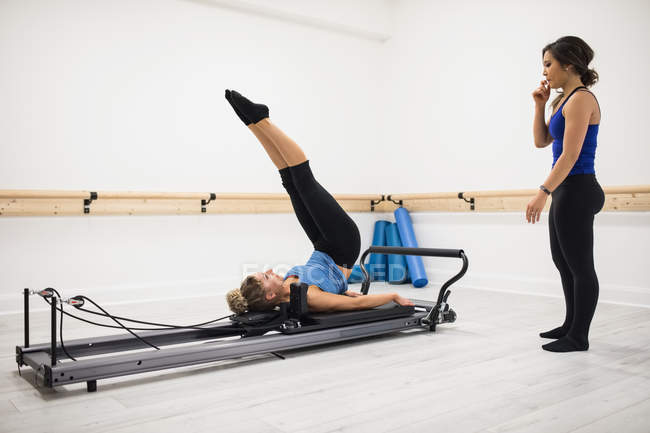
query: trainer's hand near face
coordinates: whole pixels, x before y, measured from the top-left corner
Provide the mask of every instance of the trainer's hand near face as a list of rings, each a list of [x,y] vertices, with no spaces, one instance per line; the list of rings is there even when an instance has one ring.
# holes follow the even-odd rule
[[[550,85],[546,80],[542,80],[538,88],[533,91],[532,95],[534,100],[536,104],[541,105],[545,105],[548,100],[550,96]]]

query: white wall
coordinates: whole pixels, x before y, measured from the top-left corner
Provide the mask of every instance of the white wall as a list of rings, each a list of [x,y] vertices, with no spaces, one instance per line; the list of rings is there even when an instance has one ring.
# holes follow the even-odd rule
[[[305,148],[318,179],[333,193],[381,193],[486,189],[533,188],[544,180],[551,163],[550,150],[535,151],[532,144],[532,92],[541,77],[541,47],[565,33],[581,35],[596,50],[595,66],[603,79],[594,89],[604,110],[597,160],[598,177],[603,185],[649,184],[646,167],[650,159],[642,129],[648,122],[648,88],[642,84],[650,70],[647,52],[649,7],[646,1],[608,2],[521,2],[439,1],[330,1],[326,2],[185,0],[89,1],[3,1],[0,6],[0,189],[52,189],[282,192],[277,173],[258,144],[223,100],[223,88],[234,88],[270,105],[273,119]],[[210,215],[181,217],[0,218],[0,299],[8,301],[0,311],[20,310],[19,291],[24,287],[56,286],[73,295],[79,290],[114,294],[116,298],[185,297],[199,291],[228,289],[241,277],[245,264],[270,265],[279,270],[305,259],[311,251],[292,214],[278,215]],[[526,226],[521,214],[451,214],[413,213],[420,246],[465,248],[472,263],[464,285],[559,295],[559,280],[550,258],[544,215],[542,225]],[[650,213],[602,213],[596,220],[597,268],[607,299],[650,304],[650,276],[644,261],[650,253]],[[374,222],[392,215],[354,214],[367,247]],[[426,259],[432,282],[439,282],[457,263]]]
[[[3,247],[0,251],[0,313],[22,310],[20,294],[23,288],[42,288],[50,286],[59,289],[65,297],[83,294],[102,300],[108,299],[115,302],[164,298],[186,299],[203,294],[224,294],[227,290],[238,287],[244,275],[272,268],[277,272],[287,272],[292,265],[305,262],[314,250],[293,214],[244,214],[191,216],[137,216],[109,217],[99,216],[88,218],[13,217],[0,219],[0,227]],[[376,214],[352,214],[360,229],[363,245],[370,245]]]
[[[447,248],[463,248],[468,255],[470,266],[466,276],[456,285],[464,287],[562,297],[562,288],[559,275],[553,264],[549,248],[548,220],[545,213],[536,225],[527,224],[522,213],[465,214],[433,213],[412,213],[412,219],[420,245]],[[650,269],[647,264],[650,253],[650,212],[625,213],[605,212],[596,216],[594,227],[594,260],[600,287],[600,301],[650,306]],[[426,258],[425,263],[430,281],[437,287],[459,269],[459,260]],[[497,305],[485,307],[499,309]]]
[[[387,83],[384,87],[392,102],[383,107],[388,111],[391,127],[385,130],[388,137],[387,150],[399,146],[400,151],[391,156],[395,166],[408,166],[409,170],[391,179],[391,189],[398,191],[446,191],[488,189],[534,188],[546,179],[552,160],[551,149],[535,150],[532,138],[533,102],[531,94],[542,78],[541,50],[546,44],[566,35],[581,36],[595,51],[594,65],[602,80],[593,88],[603,110],[596,161],[597,176],[603,185],[648,184],[650,179],[647,168],[650,164],[646,126],[650,117],[647,106],[650,95],[650,87],[643,85],[650,72],[650,57],[647,53],[650,36],[650,2],[645,0],[549,1],[545,2],[498,0],[486,2],[477,0],[445,1],[408,0],[395,3],[393,37],[386,43]]]
[[[381,109],[382,94],[376,92],[383,46],[380,42],[218,7],[209,1],[145,0],[102,0],[18,1],[0,3],[0,50],[4,64],[0,71],[0,130],[3,144],[0,159],[0,183],[4,188],[123,189],[175,191],[282,191],[278,176],[259,144],[235,116],[223,96],[225,88],[233,88],[270,106],[272,119],[304,147],[324,182],[335,191],[375,192],[372,165],[364,166],[360,162],[368,156],[368,144],[380,141],[382,131],[372,127]],[[326,169],[338,164],[340,171]],[[381,31],[384,22],[375,25]]]

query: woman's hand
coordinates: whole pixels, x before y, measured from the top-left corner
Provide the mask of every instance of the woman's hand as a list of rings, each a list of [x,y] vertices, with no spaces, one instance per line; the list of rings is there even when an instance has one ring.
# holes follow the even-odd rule
[[[534,100],[536,104],[541,105],[545,105],[548,100],[550,96],[550,86],[547,80],[542,80],[538,88],[533,91],[532,95]]]
[[[402,297],[397,294],[394,294],[394,298],[393,301],[398,304],[402,306],[414,306],[414,303],[408,299]]]
[[[349,290],[345,292],[345,295],[350,297],[354,297],[363,296],[361,293],[355,292]]]
[[[548,196],[546,193],[540,190],[534,198],[528,203],[526,213],[526,219],[528,223],[532,223],[539,222],[540,217],[543,209],[546,203]]]

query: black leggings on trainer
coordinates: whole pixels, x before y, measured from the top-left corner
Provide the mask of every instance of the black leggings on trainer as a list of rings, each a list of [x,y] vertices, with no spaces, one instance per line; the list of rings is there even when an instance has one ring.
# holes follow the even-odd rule
[[[562,327],[572,339],[581,345],[588,345],[588,335],[590,324],[594,314],[599,294],[599,286],[593,259],[593,227],[594,215],[600,211],[604,204],[604,193],[594,174],[569,175],[552,194],[552,202],[549,215],[550,246],[553,260],[560,274],[566,303],[566,318]]]
[[[337,265],[351,270],[360,253],[360,233],[355,223],[328,192],[315,179],[309,165],[309,160],[300,164],[279,170],[283,185],[290,197],[293,208],[300,223],[316,250],[327,253]]]

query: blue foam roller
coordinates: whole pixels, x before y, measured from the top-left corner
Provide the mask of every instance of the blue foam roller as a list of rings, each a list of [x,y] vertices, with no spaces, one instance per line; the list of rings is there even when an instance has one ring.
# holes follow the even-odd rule
[[[372,281],[387,281],[387,269],[388,259],[386,254],[379,254],[371,253],[367,267],[367,268]],[[375,222],[372,246],[386,246],[386,227],[390,225],[390,221],[380,220]]]
[[[404,247],[417,248],[418,246],[414,232],[412,222],[408,210],[402,207],[400,207],[394,211],[396,222],[401,240]],[[420,256],[406,256],[406,260],[410,277],[412,281],[413,286],[417,288],[426,286],[428,283],[422,259]]]
[[[354,265],[353,270],[352,272],[348,278],[348,283],[361,283],[363,280],[363,275],[361,270],[360,265]]]
[[[408,276],[407,273],[407,268],[405,256],[401,255],[388,255],[388,282],[391,284],[401,284],[406,282]],[[392,223],[386,227],[386,245],[389,246],[401,247],[402,245],[398,230],[396,223]]]

